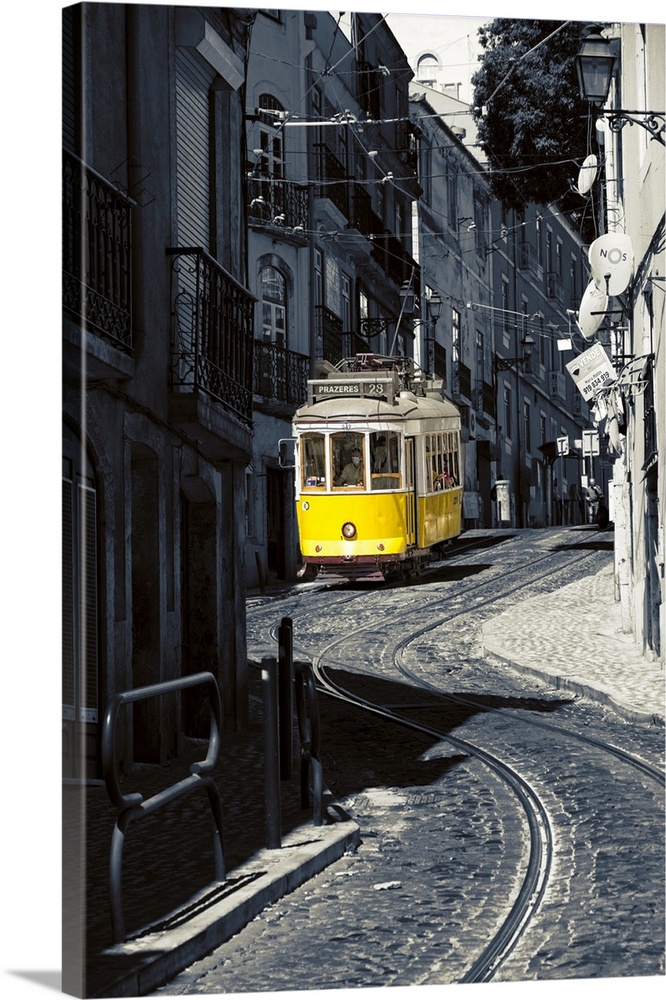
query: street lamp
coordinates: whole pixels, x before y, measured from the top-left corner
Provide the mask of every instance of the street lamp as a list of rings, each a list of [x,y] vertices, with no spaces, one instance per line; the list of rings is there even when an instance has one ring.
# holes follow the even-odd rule
[[[632,111],[620,109],[604,110],[603,106],[607,99],[616,63],[616,56],[612,50],[610,41],[602,36],[598,25],[590,25],[576,59],[581,99],[586,100],[597,114],[607,120],[611,131],[620,132],[626,124],[638,124],[648,132],[652,138],[665,145],[666,119],[664,112],[646,111]]]
[[[493,363],[495,372],[508,370],[515,367],[518,367],[524,370],[531,358],[535,344],[535,340],[527,333],[521,340],[520,344],[523,349],[523,353],[521,356],[512,358],[501,358],[496,356]]]
[[[442,303],[441,298],[438,292],[434,291],[431,296],[427,300],[427,311],[429,320],[435,324],[441,315]]]
[[[438,291],[433,291],[426,301],[426,310],[427,318],[423,321],[426,325],[426,331],[425,342],[428,370],[434,372],[435,360],[434,362],[435,327],[437,322],[440,317],[442,309],[442,301]]]

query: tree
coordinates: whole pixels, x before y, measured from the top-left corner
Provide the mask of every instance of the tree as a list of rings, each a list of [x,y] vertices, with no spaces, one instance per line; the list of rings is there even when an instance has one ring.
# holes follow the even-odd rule
[[[489,160],[493,193],[508,207],[521,211],[528,202],[544,205],[556,202],[565,210],[581,213],[584,207],[583,198],[572,190],[580,166],[589,152],[588,106],[580,96],[575,64],[585,27],[584,22],[498,18],[478,31],[482,47],[481,67],[472,78],[474,89],[474,115],[478,128],[478,140]]]

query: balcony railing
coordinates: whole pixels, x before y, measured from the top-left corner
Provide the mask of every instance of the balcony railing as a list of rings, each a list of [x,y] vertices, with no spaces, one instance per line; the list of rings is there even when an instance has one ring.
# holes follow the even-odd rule
[[[203,393],[215,399],[246,423],[251,423],[252,410],[253,332],[254,297],[201,248],[168,248],[172,261],[172,310],[173,324],[170,374],[172,388],[179,393]]]
[[[307,382],[309,370],[309,357],[272,344],[256,341],[254,345],[254,393],[271,400],[297,406],[307,402]]]
[[[267,176],[249,177],[248,192],[250,201],[249,212],[249,223],[274,224],[289,228],[301,227],[306,231],[308,224],[308,205],[307,188],[294,182]]]
[[[63,158],[62,211],[62,232],[63,306],[87,327],[127,353],[132,349],[131,300],[132,295],[131,280],[131,200],[73,155],[65,152]]]

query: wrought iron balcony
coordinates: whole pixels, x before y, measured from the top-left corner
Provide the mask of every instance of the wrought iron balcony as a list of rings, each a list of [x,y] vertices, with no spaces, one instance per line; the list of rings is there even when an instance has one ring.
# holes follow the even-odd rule
[[[309,371],[309,357],[280,347],[275,344],[255,341],[254,348],[254,393],[272,401],[298,406],[307,401],[307,382]]]
[[[63,306],[88,328],[125,352],[131,352],[132,344],[131,301],[132,294],[131,279],[132,244],[131,239],[131,200],[71,153],[63,152],[62,221],[63,246],[62,251]]]
[[[270,176],[253,176],[248,180],[249,208],[249,223],[273,224],[290,229],[299,227],[306,231],[308,224],[308,205],[307,188],[290,181]]]
[[[172,259],[172,314],[173,324],[170,372],[172,389],[179,393],[202,393],[213,398],[249,425],[252,417],[253,345],[253,319],[254,297],[201,248],[183,247],[166,250]]]

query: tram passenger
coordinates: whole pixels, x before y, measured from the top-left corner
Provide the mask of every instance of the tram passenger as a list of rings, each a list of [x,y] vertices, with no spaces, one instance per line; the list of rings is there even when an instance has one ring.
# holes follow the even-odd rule
[[[351,452],[351,461],[345,465],[340,475],[335,481],[335,486],[353,486],[362,485],[364,480],[364,475],[361,451],[357,448],[353,448]]]
[[[372,471],[375,473],[380,473],[386,470],[387,454],[386,437],[382,435],[378,437],[373,457],[373,467]]]

